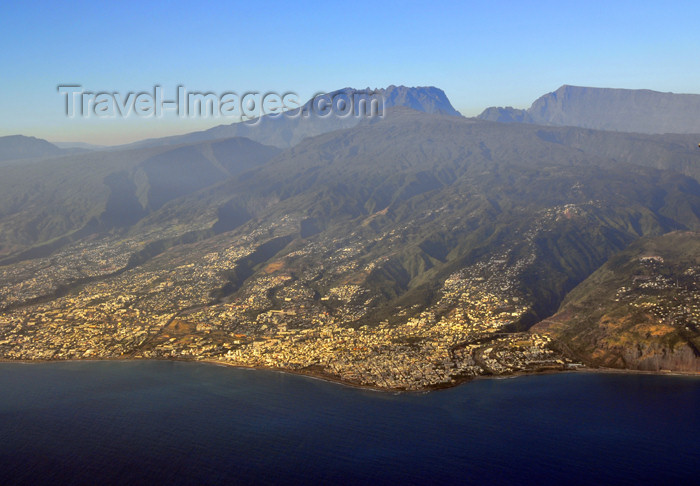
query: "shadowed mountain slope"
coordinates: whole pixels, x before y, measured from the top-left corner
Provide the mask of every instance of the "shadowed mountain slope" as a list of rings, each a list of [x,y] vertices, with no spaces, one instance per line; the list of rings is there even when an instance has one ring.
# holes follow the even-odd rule
[[[299,237],[312,241],[349,240],[371,241],[358,258],[358,262],[383,261],[360,280],[383,296],[385,302],[430,301],[438,283],[454,271],[506,253],[508,262],[530,261],[512,283],[535,302],[532,319],[554,313],[564,295],[612,255],[640,236],[660,234],[677,228],[700,228],[700,185],[694,180],[673,172],[637,166],[573,148],[543,135],[541,127],[505,125],[443,116],[427,116],[411,110],[397,110],[385,120],[308,139],[255,170],[169,203],[140,222],[134,231],[143,231],[149,227],[168,227],[181,219],[208,220],[246,213],[252,218],[242,227],[222,226],[222,230],[233,229],[231,239],[289,218],[299,221]],[[570,129],[552,129],[551,134],[564,138]],[[653,165],[657,160],[652,157],[637,162]],[[306,264],[319,265],[311,257]],[[607,134],[622,139],[625,134]]]
[[[82,230],[84,235],[132,225],[150,212],[159,208],[169,201],[204,188],[264,163],[280,151],[276,148],[265,146],[244,138],[239,138],[195,144],[185,147],[161,147],[120,151],[99,151],[0,167],[0,255],[9,255],[35,245],[51,242]]]

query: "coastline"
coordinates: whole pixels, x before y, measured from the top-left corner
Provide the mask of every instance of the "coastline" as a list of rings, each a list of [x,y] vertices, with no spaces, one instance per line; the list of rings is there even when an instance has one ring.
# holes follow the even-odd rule
[[[442,383],[436,385],[413,390],[380,387],[347,381],[321,371],[309,370],[298,370],[260,366],[248,366],[215,360],[179,359],[168,358],[164,359],[121,357],[116,358],[103,358],[32,360],[16,360],[0,358],[0,363],[31,364],[113,361],[113,362],[162,361],[198,363],[248,370],[260,370],[295,375],[357,389],[395,394],[400,393],[416,393],[420,394],[453,388],[475,380],[510,379],[527,376],[568,373],[632,374],[636,375],[681,376],[700,378],[700,372],[663,370],[659,371],[654,371],[608,368],[600,368],[580,367],[573,369],[564,369],[560,370],[548,369],[540,371],[524,371],[500,375],[483,375],[459,377],[452,382]]]

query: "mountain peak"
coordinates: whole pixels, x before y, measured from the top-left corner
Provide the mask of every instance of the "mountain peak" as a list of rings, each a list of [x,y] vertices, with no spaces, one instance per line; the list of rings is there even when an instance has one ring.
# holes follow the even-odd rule
[[[399,106],[403,106],[411,108],[417,111],[433,114],[441,114],[453,116],[461,116],[461,114],[454,108],[443,90],[433,86],[426,86],[410,87],[402,85],[392,85],[385,88],[369,88],[359,89],[348,87],[328,93],[331,96],[341,93],[349,95],[359,94],[370,95],[381,95],[384,99],[384,108],[391,108]],[[313,101],[309,100],[307,106]]]
[[[263,144],[275,146],[279,148],[290,148],[306,138],[341,129],[353,128],[364,118],[360,116],[314,116],[314,99],[310,99],[300,108],[295,109],[310,116],[300,116],[292,111],[283,116],[274,116],[266,115],[252,121],[255,123],[238,122],[227,125],[220,125],[207,130],[178,136],[147,140],[129,145],[133,147],[158,146],[197,142],[234,137],[246,137]],[[391,85],[386,88],[370,88],[358,89],[347,87],[327,93],[332,98],[341,93],[351,98],[356,94],[365,95],[381,95],[384,101],[383,106],[385,110],[403,106],[419,112],[462,117],[460,113],[453,107],[443,90],[431,86],[413,87]]]
[[[451,104],[444,91],[438,88],[431,86],[409,87],[391,85],[385,89],[378,91],[385,97],[385,106],[406,106],[416,110],[432,114],[442,114],[454,116],[462,116]]]

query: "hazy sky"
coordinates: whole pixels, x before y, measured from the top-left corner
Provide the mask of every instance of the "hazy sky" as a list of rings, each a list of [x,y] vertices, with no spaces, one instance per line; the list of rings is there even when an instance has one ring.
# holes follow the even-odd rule
[[[110,144],[195,130],[231,121],[225,119],[183,120],[173,116],[158,118],[97,119],[65,118],[63,97],[57,92],[57,84],[78,84],[91,91],[127,92],[148,90],[158,83],[168,95],[182,85],[190,90],[243,93],[250,91],[297,92],[303,100],[317,92],[347,87],[384,87],[394,83],[410,86],[434,85],[444,90],[458,111],[474,116],[490,105],[528,107],[536,98],[565,84],[700,93],[700,1],[591,1],[367,2],[154,2],[148,7],[139,2],[115,2],[108,4],[93,2],[7,2],[0,8],[0,135],[25,134],[57,141],[79,141]]]

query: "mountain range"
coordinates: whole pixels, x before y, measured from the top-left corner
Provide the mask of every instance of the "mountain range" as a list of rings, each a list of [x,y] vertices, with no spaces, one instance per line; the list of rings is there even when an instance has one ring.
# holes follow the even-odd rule
[[[281,148],[288,148],[307,138],[331,131],[350,128],[361,122],[363,116],[323,116],[313,106],[313,98],[297,109],[291,110],[283,116],[265,115],[254,120],[254,123],[234,123],[184,135],[146,140],[127,145],[129,148],[179,144],[233,137],[246,137],[259,142]],[[346,88],[328,93],[329,99],[336,99],[340,94],[353,101],[356,96],[376,96],[383,100],[382,109],[388,109],[400,106],[431,114],[461,115],[453,107],[443,91],[434,87],[424,87],[412,88],[392,85],[384,89],[360,89]]]
[[[558,89],[539,98],[526,110],[509,107],[489,107],[477,118],[508,123],[528,123],[552,126],[573,126],[593,129],[654,134],[673,133],[687,133],[700,134],[700,120],[697,115],[700,111],[700,95],[665,93],[649,90],[639,90],[581,87],[565,85]]]
[[[87,356],[190,357],[195,342],[198,358],[303,370],[358,383],[411,389],[454,382],[466,377],[544,368],[573,359],[594,366],[695,370],[699,358],[692,291],[686,305],[689,315],[664,314],[667,340],[657,346],[653,329],[644,335],[635,322],[591,332],[600,315],[584,318],[583,310],[619,306],[604,299],[637,269],[619,264],[650,252],[665,259],[664,278],[695,271],[696,262],[685,260],[700,232],[700,175],[696,135],[681,133],[660,135],[532,123],[508,123],[460,116],[440,89],[393,87],[380,90],[386,101],[383,116],[375,119],[266,118],[253,125],[228,125],[188,135],[140,142],[126,147],[30,160],[0,166],[0,308],[1,355],[34,359]],[[661,253],[633,246],[649,241],[672,247],[681,238],[686,251]],[[628,358],[647,343],[669,359]],[[55,338],[76,333],[56,324],[63,321],[91,335],[89,348],[82,339]],[[664,286],[655,303],[665,310],[678,291]],[[413,364],[423,375],[403,374],[394,360]],[[325,353],[340,334],[347,343],[334,353]],[[624,276],[612,278],[610,269],[624,268]],[[589,95],[570,89],[568,98]]]

